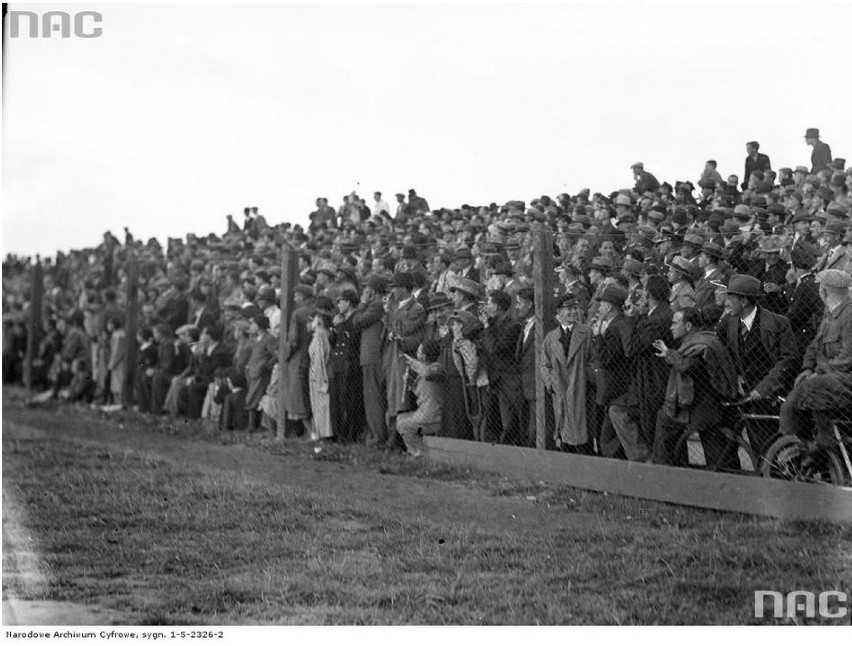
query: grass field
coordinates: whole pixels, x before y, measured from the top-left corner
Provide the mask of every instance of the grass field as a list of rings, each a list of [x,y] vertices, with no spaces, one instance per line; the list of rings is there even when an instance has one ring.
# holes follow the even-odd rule
[[[14,517],[34,539],[32,564],[26,566],[4,530],[3,597],[71,601],[112,610],[130,624],[254,624],[610,624],[753,623],[753,590],[848,590],[852,581],[852,534],[849,529],[825,524],[796,524],[683,508],[500,478],[496,476],[374,455],[361,448],[339,448],[317,457],[301,446],[226,447],[250,461],[274,450],[285,468],[290,460],[316,460],[317,480],[314,486],[288,486],[193,466],[193,448],[225,439],[211,435],[207,440],[165,437],[126,418],[114,433],[143,434],[167,448],[154,453],[97,444],[74,436],[109,423],[86,411],[67,409],[30,414],[4,405],[3,470],[4,526]],[[460,522],[452,515],[395,507],[327,492],[323,486],[333,472],[338,491],[364,471],[367,476],[395,478],[400,496],[409,488],[428,487],[431,495],[451,499],[462,489],[480,501],[483,513],[501,513],[537,504],[537,520],[521,527],[492,523]],[[43,436],[14,432],[19,420],[44,432]],[[62,412],[62,431],[55,427]]]

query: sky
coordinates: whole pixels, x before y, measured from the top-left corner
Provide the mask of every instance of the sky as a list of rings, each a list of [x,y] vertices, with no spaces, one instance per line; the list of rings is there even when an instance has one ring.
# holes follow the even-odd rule
[[[106,229],[120,236],[125,225],[141,238],[224,232],[228,212],[241,222],[244,206],[257,206],[270,223],[305,223],[317,196],[326,196],[335,208],[351,190],[368,198],[378,189],[392,205],[395,193],[414,188],[434,207],[485,204],[589,189],[606,193],[633,185],[630,164],[639,160],[661,180],[697,180],[707,159],[717,159],[721,173],[742,175],[746,141],[758,140],[775,167],[808,164],[811,151],[802,138],[807,127],[818,127],[835,155],[852,158],[852,131],[842,43],[847,42],[852,3],[679,3],[623,2],[544,4],[107,4],[11,4],[11,10],[93,10],[103,14],[101,38],[7,38],[3,64],[2,253],[45,254],[97,244]]]

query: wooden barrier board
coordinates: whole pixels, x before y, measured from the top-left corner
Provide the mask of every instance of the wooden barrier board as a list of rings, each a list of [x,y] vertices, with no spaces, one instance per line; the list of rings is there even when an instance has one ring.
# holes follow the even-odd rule
[[[567,485],[577,488],[708,509],[774,517],[785,520],[819,520],[840,523],[852,523],[852,489],[783,481],[743,475],[720,474],[685,468],[678,468],[507,446],[436,437],[424,437],[428,459],[447,464],[468,466],[517,478]]]

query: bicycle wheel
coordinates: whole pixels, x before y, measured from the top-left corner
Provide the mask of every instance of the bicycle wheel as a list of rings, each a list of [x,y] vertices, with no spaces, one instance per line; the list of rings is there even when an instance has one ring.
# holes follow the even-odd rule
[[[778,438],[770,447],[761,468],[761,475],[765,477],[802,482],[836,485],[844,485],[846,480],[844,468],[835,452],[831,449],[814,449],[796,436],[786,435]]]

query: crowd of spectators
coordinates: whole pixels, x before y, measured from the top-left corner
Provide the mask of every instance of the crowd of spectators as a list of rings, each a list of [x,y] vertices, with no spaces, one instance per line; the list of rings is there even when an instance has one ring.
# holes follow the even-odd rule
[[[433,208],[412,189],[388,204],[377,191],[370,203],[353,193],[336,209],[319,197],[307,227],[268,223],[257,207],[245,208],[242,225],[228,214],[225,234],[144,242],[125,229],[122,241],[108,231],[99,245],[45,259],[42,327],[33,338],[32,406],[54,399],[86,403],[106,411],[131,407],[144,415],[206,420],[224,430],[270,431],[280,440],[356,442],[418,455],[425,435],[535,446],[536,371],[546,386],[549,436],[557,450],[667,464],[686,462],[675,441],[685,432],[697,432],[707,459],[734,460],[726,450],[724,401],[746,399],[757,407],[773,405],[775,395],[789,395],[781,411],[781,429],[790,434],[816,428],[822,438],[830,415],[852,403],[852,307],[850,303],[852,173],[809,128],[806,141],[814,147],[811,166],[774,169],[757,142],[748,142],[744,176],[722,177],[711,159],[697,181],[660,182],[640,161],[632,166],[634,186],[605,194],[590,191],[489,205]],[[33,260],[9,255],[3,265],[3,383],[23,381]],[[534,237],[545,228],[553,232],[555,321],[539,321],[548,331],[538,357],[535,346],[535,293],[532,280]],[[280,345],[281,247],[292,244],[298,255],[298,277],[286,340]],[[128,261],[140,263],[139,324],[135,339],[125,336]],[[760,454],[778,431],[778,424],[762,424],[749,430],[752,447]],[[133,342],[138,350],[135,370],[127,371],[127,347]]]

